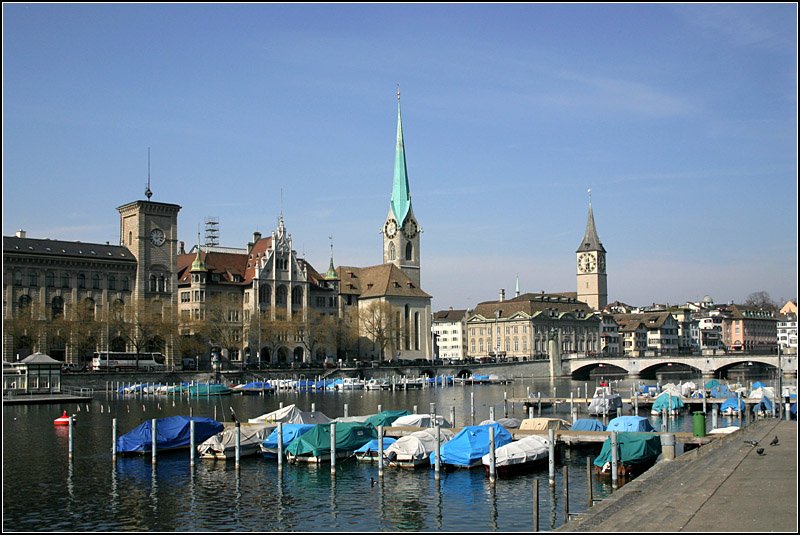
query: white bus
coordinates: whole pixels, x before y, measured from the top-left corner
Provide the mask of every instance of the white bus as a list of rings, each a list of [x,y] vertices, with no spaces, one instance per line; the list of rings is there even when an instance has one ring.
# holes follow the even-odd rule
[[[155,353],[145,352],[141,353],[131,352],[102,352],[95,352],[92,361],[92,371],[112,371],[133,370],[162,371],[166,369],[164,356],[160,353]]]

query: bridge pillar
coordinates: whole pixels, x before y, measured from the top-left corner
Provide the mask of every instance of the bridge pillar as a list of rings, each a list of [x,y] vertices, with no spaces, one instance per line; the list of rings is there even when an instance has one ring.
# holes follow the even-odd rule
[[[632,372],[627,374],[627,379],[639,379],[641,378],[639,373],[637,372]]]
[[[713,379],[714,377],[714,372],[708,372],[704,371],[703,373],[702,371],[701,377],[704,379]]]

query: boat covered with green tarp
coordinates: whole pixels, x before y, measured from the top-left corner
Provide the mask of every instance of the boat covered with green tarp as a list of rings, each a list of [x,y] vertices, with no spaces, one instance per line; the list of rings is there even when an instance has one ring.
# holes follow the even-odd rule
[[[369,416],[364,422],[365,425],[370,425],[376,428],[379,426],[390,427],[398,417],[409,415],[409,411],[405,410],[388,410]]]
[[[287,459],[291,462],[306,462],[317,463],[331,461],[331,424],[318,424],[311,429],[295,439],[286,449]],[[356,450],[377,436],[377,432],[374,427],[357,422],[347,422],[345,423],[337,423],[335,432],[336,458],[347,458]]]
[[[661,453],[661,441],[659,435],[651,433],[627,432],[618,432],[617,437],[617,449],[618,473],[623,476],[642,472],[654,464]],[[612,457],[611,437],[608,437],[604,443],[600,452],[593,462],[597,472],[610,474]]]

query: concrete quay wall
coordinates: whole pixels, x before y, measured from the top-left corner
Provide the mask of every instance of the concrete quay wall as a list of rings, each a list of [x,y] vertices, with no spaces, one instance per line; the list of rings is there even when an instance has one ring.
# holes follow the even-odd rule
[[[797,533],[798,525],[797,485],[797,422],[765,418],[720,439],[684,454],[671,461],[662,461],[600,502],[554,531],[573,532],[767,532],[772,531]],[[774,437],[778,437],[779,445],[769,446]],[[755,447],[745,441],[759,441]],[[764,448],[761,455],[758,448]]]

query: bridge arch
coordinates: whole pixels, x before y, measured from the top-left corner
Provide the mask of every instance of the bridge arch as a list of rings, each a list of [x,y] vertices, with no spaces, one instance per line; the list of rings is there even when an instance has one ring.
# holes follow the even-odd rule
[[[573,380],[588,380],[594,373],[610,376],[627,375],[630,371],[614,364],[601,362],[592,362],[573,370],[570,375]]]

